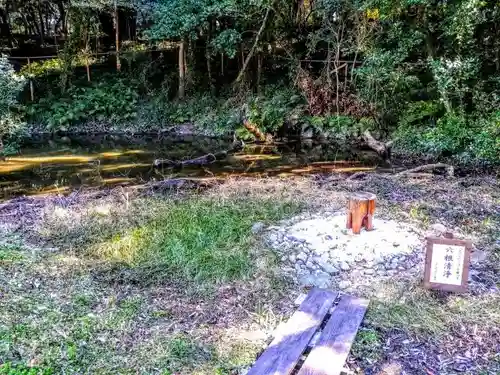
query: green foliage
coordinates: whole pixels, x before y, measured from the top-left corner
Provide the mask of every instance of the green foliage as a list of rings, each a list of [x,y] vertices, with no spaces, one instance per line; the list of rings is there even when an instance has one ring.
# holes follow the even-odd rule
[[[431,125],[424,123],[419,126],[414,124],[401,126],[396,133],[398,148],[399,152],[413,152],[417,154],[432,156],[450,156],[454,155],[464,161],[482,161],[490,163],[500,163],[500,112],[488,117],[475,118],[461,114],[446,114],[438,119],[435,125]]]
[[[224,53],[231,58],[235,57],[238,51],[238,47],[241,40],[241,35],[236,30],[232,29],[228,29],[223,31],[218,35],[210,42],[212,49],[212,54],[220,53]]]
[[[358,136],[361,130],[361,123],[352,117],[346,116],[339,116],[333,115],[331,116],[318,116],[306,117],[307,122],[312,126],[330,139],[340,142],[346,142],[353,138]]]
[[[368,103],[372,103],[383,118],[390,122],[399,117],[401,113],[405,110],[408,103],[411,99],[412,92],[420,87],[420,83],[417,77],[409,72],[403,63],[405,56],[401,54],[391,51],[375,50],[366,59],[362,67],[356,70],[359,86],[358,90],[360,97]]]
[[[7,361],[7,363],[0,365],[0,375],[52,375],[56,373],[50,368],[43,368],[35,366],[32,367],[20,364],[13,364]]]
[[[22,125],[22,123],[13,110],[18,104],[18,98],[25,85],[25,79],[15,73],[13,68],[5,57],[0,57],[0,143],[4,137],[18,130]]]
[[[32,77],[30,78],[39,77],[53,73],[60,73],[67,69],[65,66],[65,61],[60,57],[56,58],[31,62],[29,66],[27,64],[22,67],[19,74],[25,77]],[[71,61],[70,63],[72,68],[86,66],[86,64],[94,64],[99,60],[94,57],[83,53],[79,53],[76,55],[71,57]]]
[[[462,59],[458,58],[454,60],[444,59],[431,59],[429,62],[431,70],[441,101],[449,113],[455,109],[453,108],[463,109],[465,105],[465,97],[472,89],[468,84],[473,77],[477,76],[479,68],[476,58],[470,58]]]
[[[123,79],[113,79],[87,86],[74,86],[67,90],[66,93],[58,97],[51,97],[42,99],[37,103],[32,105],[27,108],[27,114],[32,122],[40,122],[46,125],[49,130],[54,130],[65,129],[70,125],[84,121],[91,120],[118,122],[133,119],[136,115],[136,106],[139,95],[136,89],[129,84]]]
[[[399,125],[405,127],[412,126],[433,125],[437,120],[443,113],[443,106],[439,103],[432,101],[418,101],[409,103],[406,109],[403,114]]]
[[[247,101],[246,107],[248,108],[246,115],[247,119],[253,124],[257,125],[262,131],[269,132],[274,132],[281,128],[288,119],[301,114],[303,110],[300,106],[305,101],[297,92],[292,89],[283,88],[275,86],[270,86],[260,95],[250,97]]]
[[[380,334],[376,331],[372,329],[364,328],[359,331],[356,336],[352,349],[353,355],[363,361],[365,361],[368,363],[372,363],[380,360],[382,353],[383,342]]]
[[[499,164],[500,164],[500,112],[497,112],[489,118],[482,118],[478,120],[477,129],[473,134],[473,138],[468,151],[480,160],[484,160]]]

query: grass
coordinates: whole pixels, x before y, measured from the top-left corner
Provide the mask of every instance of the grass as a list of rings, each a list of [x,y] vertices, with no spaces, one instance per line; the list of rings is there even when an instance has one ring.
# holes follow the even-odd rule
[[[382,355],[382,344],[383,344],[381,335],[376,330],[369,328],[363,328],[358,331],[352,348],[352,352],[355,357],[362,359],[364,363],[372,364],[379,360]]]
[[[393,282],[389,285],[380,286],[392,295],[384,298],[376,298],[372,300],[372,306],[368,311],[367,318],[372,324],[380,328],[405,331],[415,335],[428,335],[438,338],[466,326],[477,325],[484,329],[500,327],[500,297],[493,295],[486,296],[458,295],[450,295],[424,289],[420,284],[402,281]]]
[[[110,240],[97,244],[90,249],[92,255],[112,261],[121,262],[142,269],[151,277],[168,277],[180,280],[214,283],[248,277],[252,267],[252,261],[250,252],[253,238],[250,228],[257,221],[274,221],[298,211],[299,205],[291,203],[277,204],[271,201],[256,202],[243,200],[227,202],[211,199],[198,199],[183,201],[162,201],[148,200],[143,204],[155,206],[157,213],[153,219],[137,227],[114,235]]]
[[[254,327],[254,317],[246,312],[253,305],[264,305],[273,311],[272,291],[258,292],[273,284],[271,263],[261,259],[272,259],[272,254],[260,245],[250,229],[256,221],[272,223],[294,214],[302,208],[301,203],[290,200],[278,201],[268,199],[227,199],[223,196],[196,195],[187,198],[137,197],[133,201],[89,202],[87,206],[50,208],[35,231],[46,241],[57,246],[58,250],[33,249],[20,242],[11,241],[0,249],[0,312],[0,374],[16,374],[43,375],[67,373],[120,374],[167,374],[171,373],[210,374],[228,374],[236,367],[250,364],[260,347],[233,336],[236,332]],[[231,329],[212,331],[213,321],[228,319]]]

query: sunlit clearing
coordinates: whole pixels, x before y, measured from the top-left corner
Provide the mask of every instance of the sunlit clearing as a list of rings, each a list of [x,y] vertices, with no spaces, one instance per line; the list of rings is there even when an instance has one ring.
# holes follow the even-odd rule
[[[124,155],[128,155],[143,154],[147,152],[143,150],[128,150],[126,151],[114,151],[104,152],[97,155],[101,158],[112,158],[119,157]]]
[[[12,172],[19,171],[32,168],[33,165],[25,163],[10,163],[10,161],[6,162],[8,163],[1,163],[0,168],[0,174],[7,174]]]
[[[339,168],[335,166],[331,166],[331,168],[327,166],[321,166],[321,169],[325,170],[333,170],[337,172],[343,173],[350,172],[372,171],[373,171],[377,168],[375,167],[355,167]]]
[[[343,366],[343,361],[341,358],[344,352],[343,348],[345,345],[342,341],[342,337],[337,337],[337,341],[335,345],[338,348],[331,348],[323,346],[313,348],[313,349],[307,358],[303,366],[308,372],[316,373],[317,372],[325,375],[332,374],[338,374]],[[325,373],[324,369],[328,369],[328,373]]]
[[[137,258],[144,246],[145,238],[144,239],[145,230],[138,228],[140,229],[135,229],[128,233],[121,235],[117,235],[110,240],[95,247],[92,251],[93,255],[105,260],[123,262],[131,265]]]
[[[112,208],[111,204],[101,204],[93,209],[93,210],[97,215],[104,216],[108,216],[110,213]]]
[[[293,173],[299,174],[303,173],[307,173],[311,172],[315,170],[313,167],[310,166],[308,167],[293,169],[290,171]]]
[[[333,164],[337,165],[338,164],[357,165],[361,164],[361,162],[359,161],[352,161],[341,160],[337,161],[326,161],[314,162],[310,164],[313,165],[329,165]]]

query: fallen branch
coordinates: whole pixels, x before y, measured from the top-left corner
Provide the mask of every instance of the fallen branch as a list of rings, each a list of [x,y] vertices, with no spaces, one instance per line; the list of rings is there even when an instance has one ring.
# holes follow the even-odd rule
[[[192,159],[185,160],[181,161],[175,161],[167,159],[155,159],[153,163],[154,167],[163,166],[175,168],[181,168],[185,166],[199,166],[208,165],[213,163],[219,160],[225,159],[228,155],[237,151],[241,150],[243,146],[243,142],[235,142],[232,148],[228,150],[215,153],[211,153]]]
[[[427,171],[431,171],[437,169],[445,169],[446,173],[447,176],[452,177],[454,176],[454,167],[448,164],[438,163],[434,164],[428,164],[407,170],[397,173],[396,176],[401,176],[413,174],[413,175],[417,175],[418,172]],[[420,175],[422,175],[421,172]]]
[[[363,178],[367,176],[367,173],[362,171],[361,171],[353,174],[346,179],[346,181],[350,181]]]
[[[144,187],[155,189],[174,189],[172,188],[180,189],[178,188],[189,189],[205,186],[209,186],[214,184],[217,182],[217,178],[175,178],[171,179],[167,179],[159,181],[149,182]]]

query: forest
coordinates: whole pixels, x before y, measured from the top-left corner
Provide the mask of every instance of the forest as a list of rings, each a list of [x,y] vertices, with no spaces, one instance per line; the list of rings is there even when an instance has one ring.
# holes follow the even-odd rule
[[[382,155],[388,151],[414,159],[452,158],[460,163],[490,165],[498,162],[500,153],[500,6],[494,1],[388,0],[100,0],[78,1],[56,0],[2,0],[0,4],[1,52],[1,135],[4,153],[14,152],[22,139],[38,132],[56,132],[129,131],[136,132],[159,131],[189,122],[200,133],[214,135],[234,134],[243,139],[290,136],[320,137],[332,142],[375,145]]]

